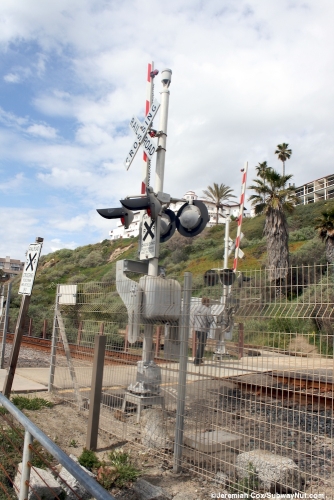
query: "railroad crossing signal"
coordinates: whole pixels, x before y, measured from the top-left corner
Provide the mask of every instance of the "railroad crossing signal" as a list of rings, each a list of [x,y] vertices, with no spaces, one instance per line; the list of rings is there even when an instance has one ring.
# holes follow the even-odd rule
[[[131,129],[134,133],[137,139],[133,143],[129,151],[125,160],[124,164],[127,170],[128,170],[140,146],[143,148],[150,160],[153,156],[157,148],[156,143],[150,136],[147,132],[160,106],[159,102],[156,100],[154,100],[146,117],[143,124],[134,116],[133,116],[129,124]]]

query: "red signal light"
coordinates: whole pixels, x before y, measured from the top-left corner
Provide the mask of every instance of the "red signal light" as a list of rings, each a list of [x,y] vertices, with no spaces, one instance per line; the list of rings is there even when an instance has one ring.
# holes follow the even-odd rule
[[[126,218],[122,217],[120,219],[123,226],[125,225],[125,219]]]
[[[147,210],[147,214],[150,218],[152,214],[151,215],[151,210],[149,207]]]

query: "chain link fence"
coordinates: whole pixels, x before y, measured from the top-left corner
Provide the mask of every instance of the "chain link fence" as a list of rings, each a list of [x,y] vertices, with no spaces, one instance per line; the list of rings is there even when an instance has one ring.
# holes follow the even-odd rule
[[[94,341],[97,335],[106,335],[106,341],[100,411],[100,428],[138,446],[152,448],[173,466],[175,471],[183,467],[196,472],[206,480],[214,480],[218,491],[240,494],[252,491],[278,493],[323,494],[332,499],[333,483],[333,327],[334,271],[333,266],[307,266],[286,270],[286,279],[274,280],[272,270],[259,270],[239,273],[232,285],[218,269],[211,272],[218,277],[192,287],[189,273],[183,283],[161,277],[145,279],[129,272],[124,280],[118,272],[116,283],[77,284],[75,292],[58,289],[54,325],[53,376],[51,388],[70,404],[77,405],[88,412],[93,376]],[[68,355],[68,367],[57,366],[57,355]],[[74,298],[72,304],[64,303],[66,293]]]

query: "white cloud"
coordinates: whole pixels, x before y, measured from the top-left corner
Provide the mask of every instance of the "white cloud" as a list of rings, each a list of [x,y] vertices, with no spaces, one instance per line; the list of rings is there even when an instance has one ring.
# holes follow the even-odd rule
[[[9,180],[4,182],[0,182],[0,191],[6,192],[10,192],[18,190],[18,188],[22,186],[22,185],[25,180],[24,174],[22,173],[18,173],[13,178]]]
[[[20,78],[18,74],[10,73],[8,73],[3,77],[4,81],[8,82],[9,83],[18,83],[20,82]]]
[[[45,125],[39,124],[36,124],[29,126],[26,131],[30,134],[44,138],[49,139],[53,139],[57,137],[57,130],[52,127]]]
[[[75,241],[69,242],[62,241],[62,240],[58,238],[53,238],[48,244],[48,248],[50,252],[54,252],[61,249],[65,248],[70,249],[72,250],[78,246],[78,245]],[[50,253],[48,252],[43,252],[46,253]]]

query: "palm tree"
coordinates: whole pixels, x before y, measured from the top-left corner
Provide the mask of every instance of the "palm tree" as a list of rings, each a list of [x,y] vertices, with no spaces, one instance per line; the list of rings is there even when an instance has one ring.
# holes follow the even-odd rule
[[[322,216],[316,219],[317,224],[314,228],[318,229],[318,234],[322,241],[325,241],[326,249],[326,258],[329,263],[334,263],[334,208],[330,208],[325,211],[321,212]]]
[[[272,167],[268,167],[267,162],[268,161],[265,161],[261,163],[259,161],[258,166],[255,167],[256,173],[257,171],[257,176],[261,178],[261,179],[265,181],[265,176],[266,172]],[[263,196],[263,202],[264,200],[264,194]]]
[[[271,168],[269,166],[268,168],[267,161],[265,161],[261,163],[259,161],[258,165],[255,167],[256,173],[257,171],[257,176],[261,178],[264,178],[266,171]]]
[[[286,143],[283,143],[278,145],[277,146],[276,152],[274,153],[278,155],[278,159],[282,161],[283,165],[283,176],[285,176],[285,161],[290,158],[290,157],[292,154],[292,150],[287,147],[290,146]]]
[[[205,198],[209,200],[214,202],[216,206],[216,224],[218,224],[218,213],[219,209],[224,201],[228,201],[232,197],[236,197],[232,193],[234,190],[224,184],[219,185],[216,183],[214,183],[213,186],[208,186],[206,190],[203,191]]]
[[[298,199],[292,186],[285,187],[287,182],[293,175],[282,176],[273,169],[269,168],[263,173],[263,178],[253,180],[253,185],[249,187],[256,192],[249,199],[255,208],[255,215],[265,213],[265,224],[263,232],[267,240],[267,245],[268,263],[270,280],[275,280],[279,285],[285,278],[288,271],[289,261],[288,238],[288,227],[285,212],[292,212]]]

